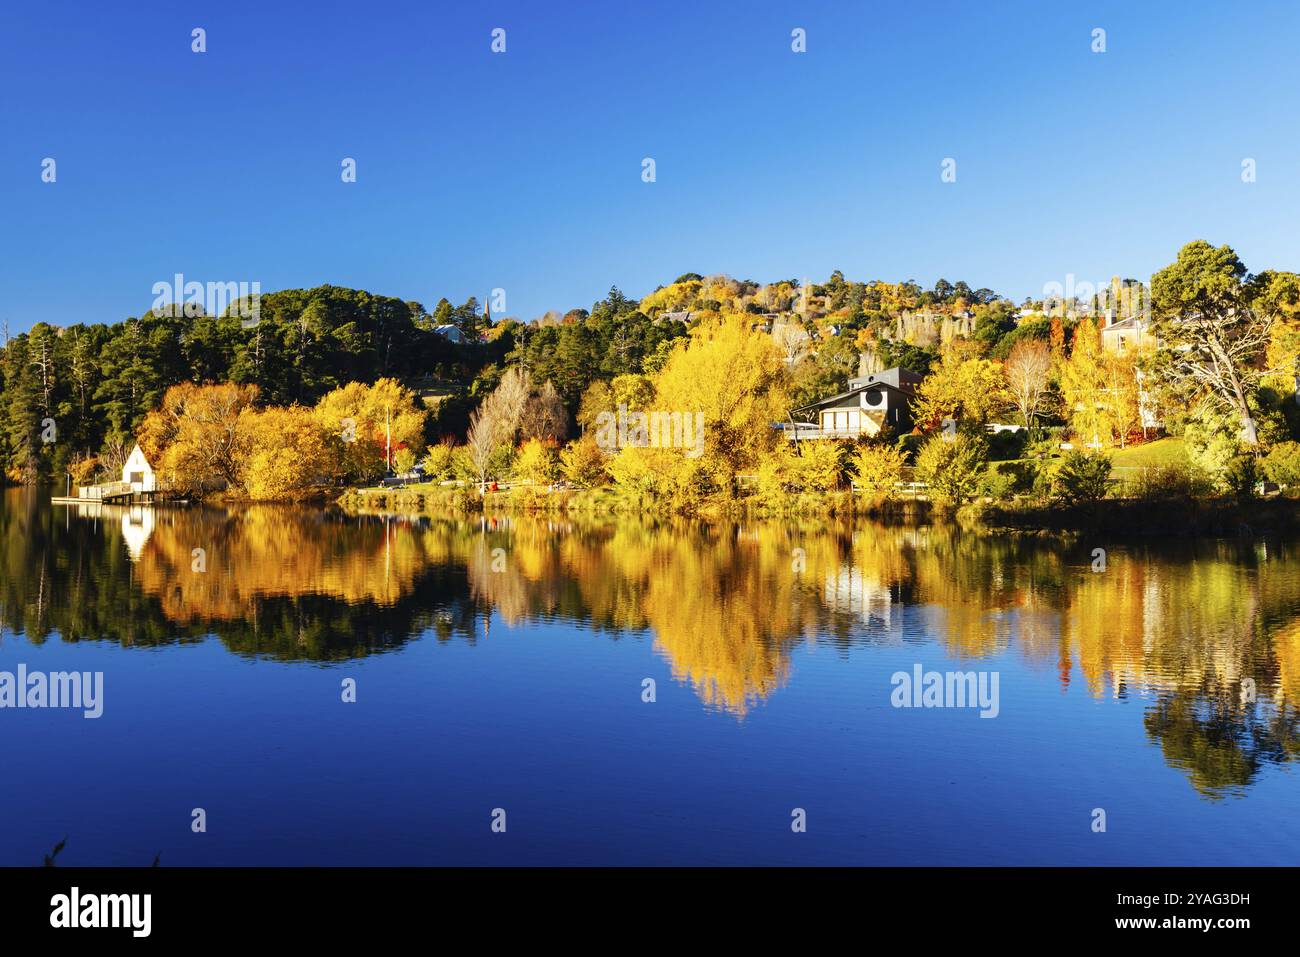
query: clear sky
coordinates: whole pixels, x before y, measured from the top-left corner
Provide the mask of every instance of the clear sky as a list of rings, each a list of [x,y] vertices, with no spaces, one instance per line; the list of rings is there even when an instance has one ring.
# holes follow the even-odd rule
[[[636,297],[688,270],[756,279],[825,278],[838,267],[851,279],[963,280],[1020,299],[1051,282],[1149,276],[1194,237],[1233,245],[1250,268],[1300,268],[1299,14],[1295,3],[1127,3],[563,2],[94,2],[5,3],[0,9],[0,315],[17,332],[37,321],[116,321],[148,309],[156,281],[261,281],[263,291],[334,283],[432,304],[506,289],[508,313],[529,319],[551,308],[588,307],[614,283]],[[356,158],[357,183],[340,181],[342,158]],[[192,28],[207,30],[207,53],[191,52]],[[506,53],[490,52],[492,28],[506,29]],[[791,30],[807,30],[807,53],[791,52]],[[41,182],[43,158],[57,160],[57,182]],[[657,182],[642,183],[642,158],[655,158]],[[956,159],[957,182],[941,183],[941,162]],[[1242,159],[1256,160],[1257,182],[1242,183]],[[1106,53],[1091,52],[1096,27],[1106,29]]]

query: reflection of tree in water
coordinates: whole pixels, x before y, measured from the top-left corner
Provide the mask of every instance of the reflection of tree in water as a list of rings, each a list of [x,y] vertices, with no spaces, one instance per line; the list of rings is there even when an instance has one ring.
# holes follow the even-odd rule
[[[742,716],[790,681],[793,649],[815,642],[844,657],[868,645],[933,640],[960,662],[1006,654],[1093,696],[1150,695],[1149,733],[1203,791],[1244,786],[1264,765],[1294,758],[1294,713],[1300,694],[1300,559],[1290,548],[1218,541],[1143,549],[1112,547],[1104,574],[1090,571],[1090,544],[1053,537],[990,534],[953,527],[910,528],[838,521],[699,523],[675,520],[462,516],[409,522],[276,508],[160,510],[133,563],[122,539],[120,521],[81,521],[10,495],[0,509],[0,621],[39,642],[56,633],[66,640],[108,639],[135,646],[194,641],[215,633],[234,653],[287,660],[334,661],[380,652],[420,635],[474,642],[494,615],[508,625],[544,620],[574,622],[609,639],[647,636],[677,678],[709,705]],[[1259,711],[1234,706],[1246,678],[1256,681]],[[206,549],[207,572],[192,570],[195,547]]]
[[[1244,793],[1263,765],[1287,762],[1300,755],[1300,711],[1288,703],[1277,707],[1266,701],[1245,704],[1221,694],[1210,692],[1200,695],[1187,691],[1161,693],[1158,702],[1145,713],[1144,722],[1148,734],[1161,748],[1167,763],[1184,771],[1198,791],[1212,798]]]
[[[153,531],[134,562],[129,559],[115,515],[89,521],[26,505],[0,508],[0,621],[39,644],[57,632],[65,641],[110,640],[126,645],[151,646],[198,641],[214,634],[236,653],[290,660],[343,660],[390,649],[428,630],[441,639],[475,636],[474,610],[466,599],[465,572],[443,554],[445,536],[422,534],[394,522],[357,522],[322,512],[274,509],[222,510],[212,509],[158,510]],[[193,548],[205,549],[206,572],[194,570]]]

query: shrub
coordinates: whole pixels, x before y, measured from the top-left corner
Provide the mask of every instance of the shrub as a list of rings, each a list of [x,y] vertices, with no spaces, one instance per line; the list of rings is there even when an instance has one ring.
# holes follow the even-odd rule
[[[1064,456],[1055,473],[1052,485],[1052,496],[1066,506],[1071,506],[1094,503],[1104,497],[1108,489],[1112,463],[1109,456],[1072,450]]]
[[[1261,467],[1266,478],[1283,486],[1300,485],[1300,443],[1291,441],[1277,443],[1262,460]]]
[[[894,492],[896,483],[900,480],[906,461],[906,454],[901,448],[884,445],[862,445],[856,451],[853,461],[853,471],[859,491],[871,502],[878,503],[890,497]]]
[[[1184,432],[1185,444],[1189,460],[1194,469],[1205,475],[1218,491],[1229,491],[1232,487],[1232,478],[1229,473],[1232,461],[1240,454],[1240,444],[1237,434],[1240,425],[1214,410],[1187,421]]]
[[[763,459],[757,473],[757,483],[760,496],[768,505],[779,506],[782,499],[790,495],[804,492],[827,493],[837,488],[842,482],[844,450],[838,442],[827,440],[800,442],[797,450],[791,443],[785,443]]]
[[[813,492],[831,492],[842,484],[844,465],[844,448],[839,442],[827,440],[798,443],[800,455],[796,459],[795,475],[798,484],[802,490]]]
[[[989,438],[990,459],[996,461],[1017,459],[1023,455],[1028,444],[1028,432],[1023,429],[1014,431],[1004,430],[991,434]]]
[[[426,476],[431,481],[439,482],[452,478],[455,471],[455,447],[453,443],[445,442],[436,445],[427,447],[426,454],[422,463],[424,467]]]
[[[1020,483],[1019,477],[1020,473],[1013,469],[999,467],[997,463],[991,463],[987,469],[982,481],[980,490],[981,494],[996,500],[1002,500],[1010,498]]]
[[[1256,457],[1249,454],[1240,454],[1229,460],[1221,482],[1228,492],[1240,499],[1248,498],[1253,495],[1255,486],[1259,480],[1260,470]]]
[[[984,474],[988,448],[982,436],[966,433],[961,433],[952,438],[936,435],[927,440],[918,453],[916,463],[916,479],[928,484],[932,497],[938,501],[959,504],[979,495],[984,485]]]
[[[557,470],[554,450],[550,444],[539,439],[533,438],[524,442],[520,447],[514,463],[514,473],[517,478],[538,485],[547,484],[554,480]]]
[[[591,486],[603,484],[608,480],[607,455],[589,433],[568,445],[560,454],[560,469],[565,478],[574,485]]]

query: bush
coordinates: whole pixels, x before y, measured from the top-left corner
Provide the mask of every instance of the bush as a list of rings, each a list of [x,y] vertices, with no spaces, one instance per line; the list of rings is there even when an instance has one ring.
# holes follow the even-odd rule
[[[1257,460],[1253,455],[1241,454],[1230,460],[1222,480],[1223,486],[1232,494],[1241,500],[1253,496],[1255,485],[1259,480],[1260,472]]]
[[[844,449],[840,443],[830,440],[799,443],[801,455],[797,458],[796,475],[798,483],[803,490],[811,492],[831,492],[842,484],[844,465],[843,459]]]
[[[1016,489],[1017,479],[1015,472],[1000,469],[995,467],[990,467],[985,473],[980,490],[982,494],[996,500],[1004,500],[1010,498]]]
[[[1233,478],[1230,474],[1231,463],[1240,453],[1240,444],[1237,434],[1240,426],[1229,417],[1216,411],[1210,411],[1197,418],[1187,420],[1184,432],[1185,444],[1190,462],[1194,469],[1205,475],[1218,491],[1232,491]]]
[[[514,463],[513,472],[517,479],[530,482],[535,485],[544,485],[553,481],[557,473],[557,466],[554,450],[549,443],[532,437],[520,446]]]
[[[892,495],[906,461],[906,453],[900,448],[884,445],[862,445],[856,451],[853,462],[853,472],[860,493],[870,501],[878,504]]]
[[[1187,500],[1209,494],[1211,488],[1208,482],[1192,471],[1188,466],[1176,465],[1163,465],[1139,468],[1133,477],[1124,479],[1121,492],[1124,497],[1154,502],[1158,501]]]
[[[757,482],[760,495],[769,505],[778,505],[782,497],[801,492],[828,493],[841,485],[843,470],[843,447],[832,439],[800,442],[797,450],[791,443],[785,443],[763,459],[757,473]]]
[[[439,482],[452,478],[455,471],[455,447],[453,443],[444,442],[437,445],[428,446],[422,463],[425,470],[426,478],[431,481]]]
[[[981,435],[961,433],[952,438],[936,435],[927,440],[918,453],[916,463],[916,478],[927,484],[934,499],[940,502],[960,504],[980,494],[984,485],[988,445]]]
[[[1275,444],[1261,462],[1261,469],[1266,478],[1283,486],[1300,485],[1300,444],[1291,440]]]
[[[642,504],[651,504],[665,502],[670,499],[676,479],[678,466],[684,459],[670,450],[658,449],[629,445],[622,448],[608,460],[607,468],[613,482],[620,491]]]
[[[1072,450],[1063,457],[1053,477],[1052,490],[1053,498],[1067,506],[1095,503],[1104,497],[1108,489],[1112,463],[1109,456]]]
[[[985,483],[985,494],[997,498],[1004,498],[1019,493],[1027,493],[1033,491],[1040,463],[1034,460],[1028,461],[1010,461],[990,463]]]
[[[1028,430],[1021,429],[1016,431],[1004,430],[991,434],[989,438],[990,459],[996,461],[1017,459],[1022,457],[1028,444]]]
[[[608,479],[607,455],[589,433],[569,445],[560,453],[560,468],[565,478],[572,484],[582,486],[593,486],[605,483]]]

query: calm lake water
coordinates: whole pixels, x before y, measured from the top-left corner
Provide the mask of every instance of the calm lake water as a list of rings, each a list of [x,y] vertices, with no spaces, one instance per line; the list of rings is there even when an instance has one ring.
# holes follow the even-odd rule
[[[313,509],[105,509],[96,515],[48,505],[48,494],[8,490],[0,507],[0,672],[103,672],[103,716],[92,720],[71,709],[0,709],[0,865],[36,865],[66,835],[60,865],[232,864],[1295,864],[1300,862],[1300,546],[1248,539],[1146,547],[867,524],[574,521],[537,518],[358,519]],[[997,674],[997,717],[970,707],[894,707],[892,675],[925,671]],[[193,809],[205,809],[207,832],[191,831]],[[1107,549],[1105,572],[1091,570],[1096,547]],[[506,811],[506,833],[490,829],[496,808]],[[795,808],[806,813],[806,833],[791,830]],[[1105,810],[1105,833],[1093,832],[1094,808]],[[345,679],[355,680],[356,703],[343,702]]]

